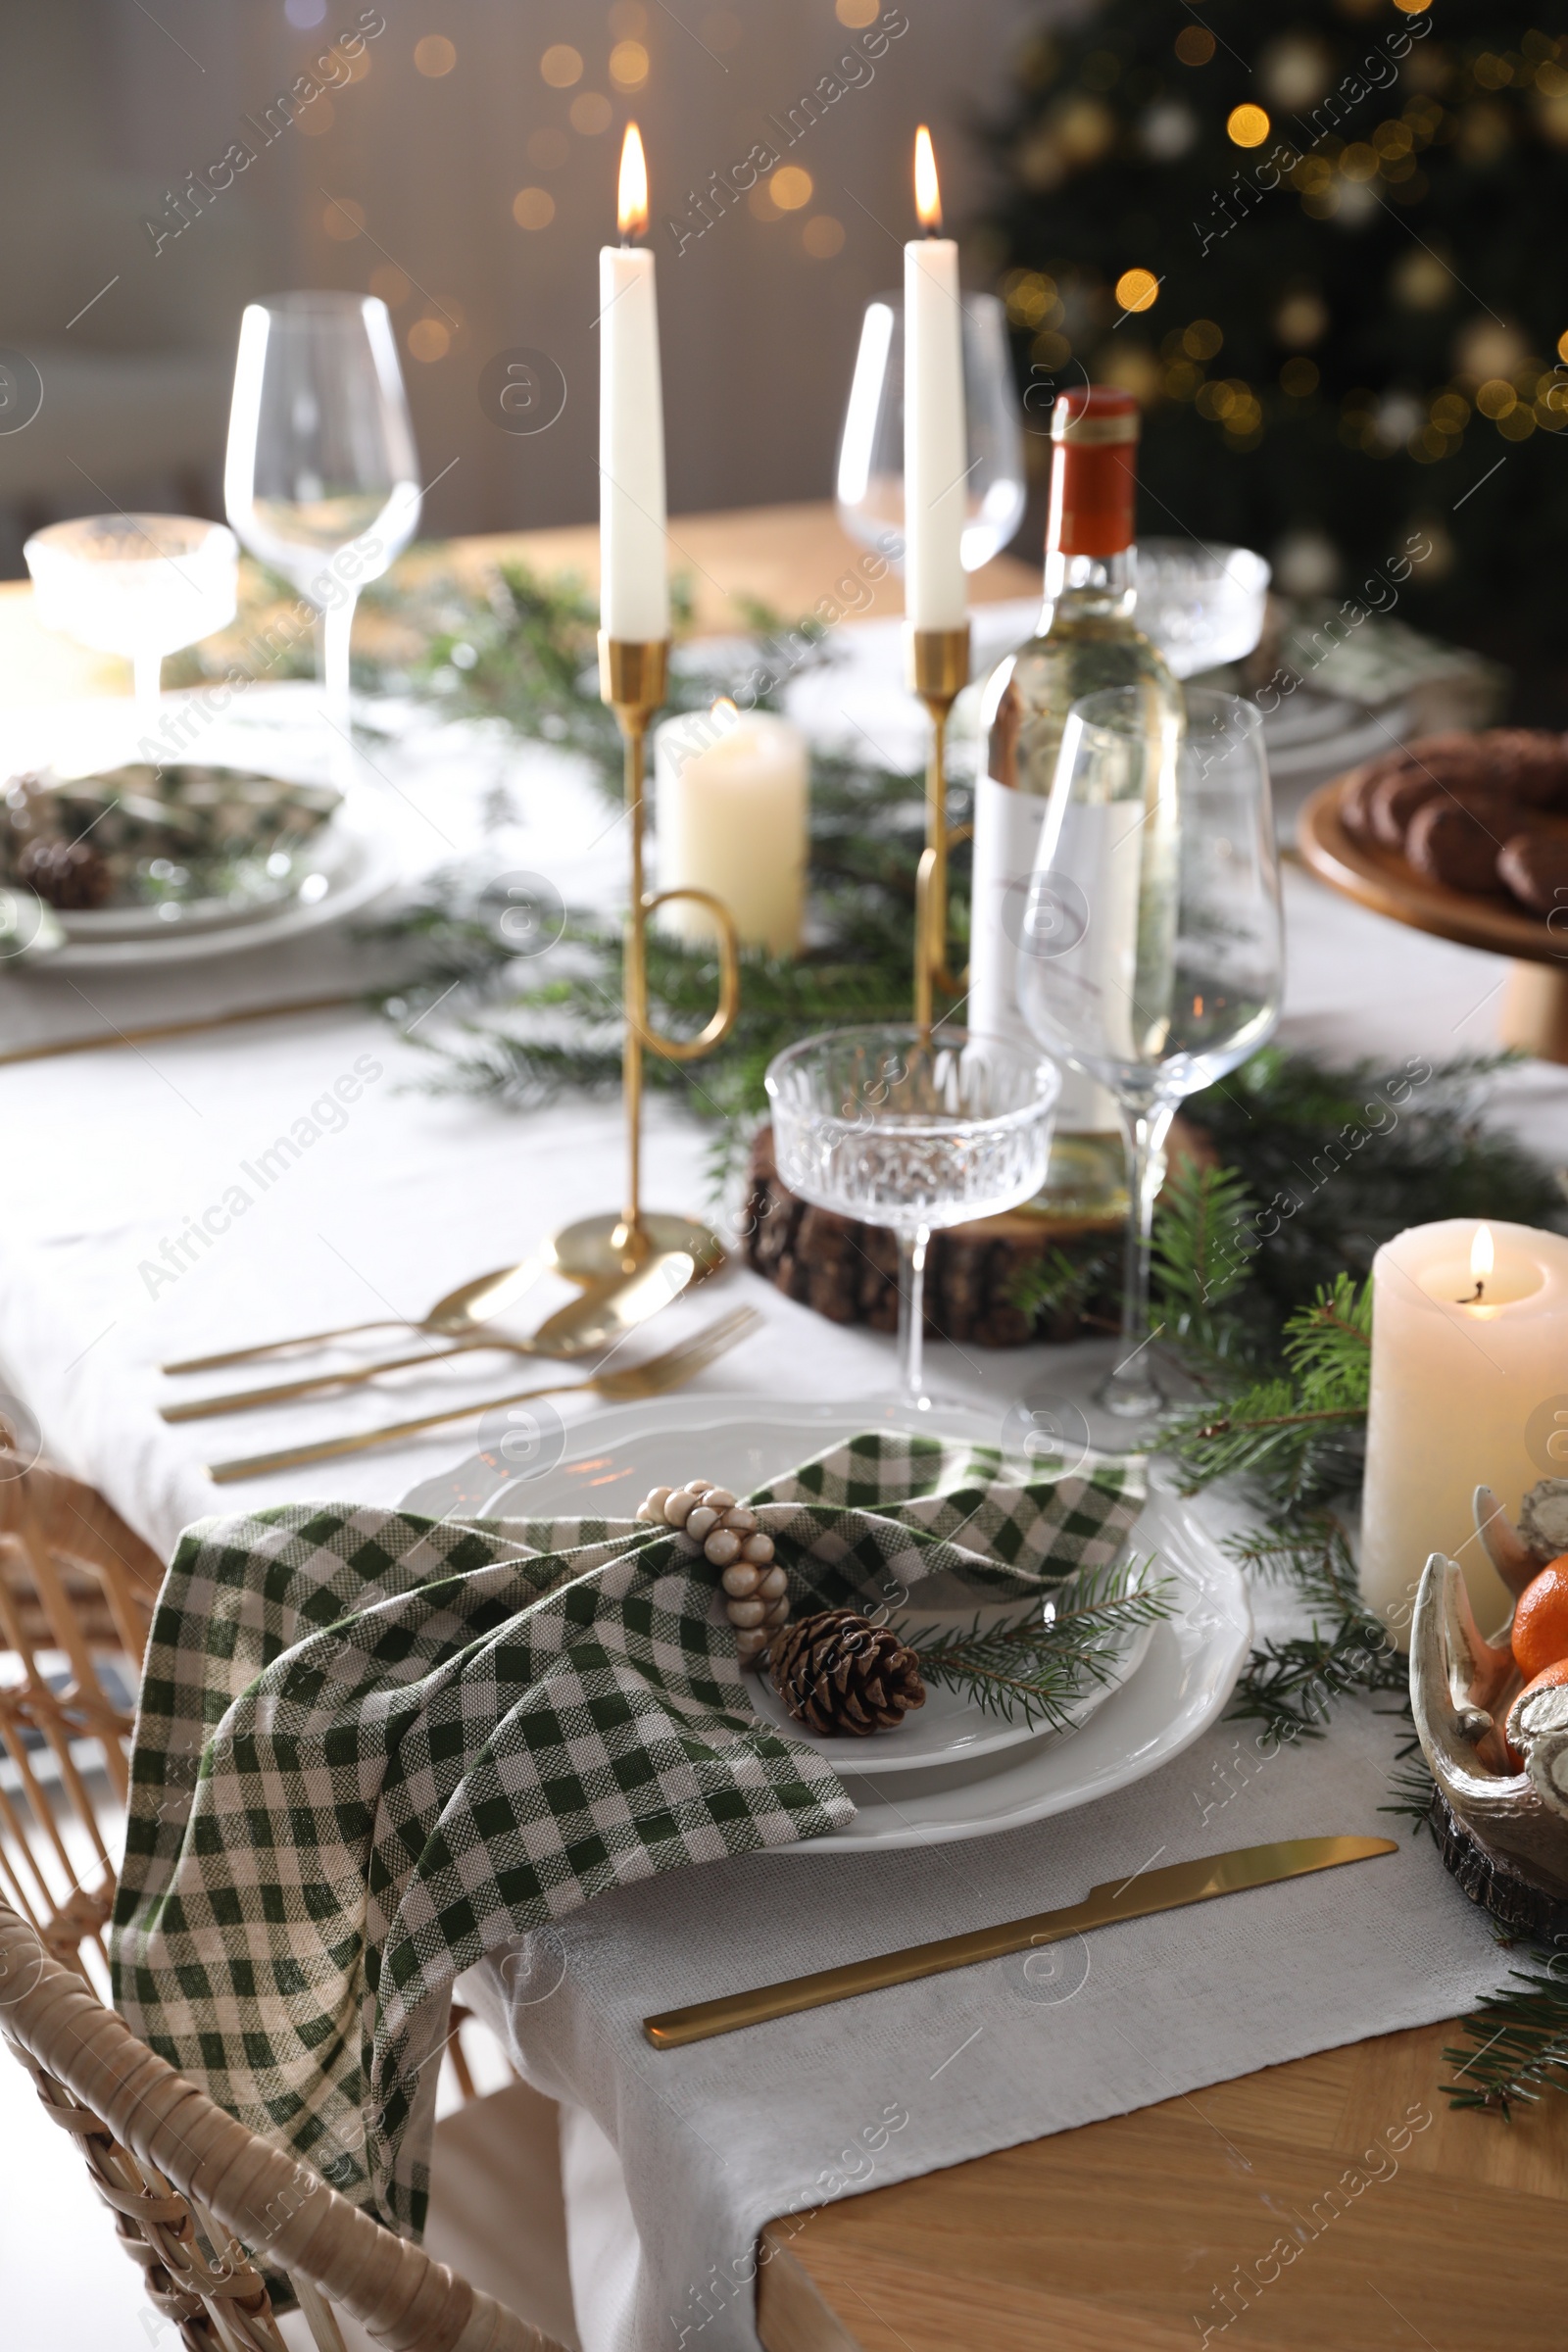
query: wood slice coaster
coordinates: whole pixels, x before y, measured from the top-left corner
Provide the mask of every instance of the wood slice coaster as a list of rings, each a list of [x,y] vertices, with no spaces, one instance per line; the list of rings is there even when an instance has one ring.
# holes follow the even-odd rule
[[[1054,1219],[1026,1209],[944,1230],[935,1236],[927,1258],[925,1326],[931,1336],[990,1348],[1018,1347],[1038,1338],[1063,1342],[1086,1332],[1114,1333],[1119,1327],[1121,1219]],[[898,1322],[898,1249],[892,1231],[840,1216],[800,1200],[781,1184],[774,1159],[770,1126],[764,1125],[754,1140],[749,1165],[744,1253],[752,1268],[790,1297],[834,1321],[892,1333]],[[1042,1320],[1013,1304],[1010,1292],[1020,1272],[1057,1251],[1078,1262],[1102,1261],[1102,1268],[1077,1304]]]
[[[1470,1899],[1485,1909],[1512,1934],[1532,1936],[1548,1945],[1556,1936],[1568,1934],[1568,1903],[1526,1877],[1513,1863],[1487,1847],[1473,1830],[1454,1814],[1440,1788],[1434,1791],[1429,1816],[1445,1865]]]

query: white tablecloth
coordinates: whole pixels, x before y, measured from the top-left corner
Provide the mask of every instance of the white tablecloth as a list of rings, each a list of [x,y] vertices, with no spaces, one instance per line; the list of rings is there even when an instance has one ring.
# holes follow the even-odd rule
[[[521,2063],[569,2106],[567,2149],[583,2335],[590,2352],[695,2341],[752,2345],[746,2249],[761,2220],[1336,2042],[1450,2014],[1499,1973],[1489,1936],[1421,1842],[1386,1863],[1108,1933],[1096,1940],[1090,1982],[1069,2003],[1026,1997],[1001,1963],[686,2052],[656,2055],[636,2033],[646,2010],[1058,1901],[1167,1847],[1174,1856],[1312,1830],[1379,1830],[1391,1746],[1388,1728],[1351,1708],[1333,1741],[1276,1759],[1226,1808],[1204,1812],[1238,1737],[1224,1727],[1157,1779],[1075,1816],[1003,1838],[852,1869],[826,1858],[735,1861],[605,1898],[562,1931],[567,1970],[552,1998],[512,2012]],[[326,1467],[215,1490],[201,1467],[212,1455],[429,1410],[447,1391],[481,1398],[529,1382],[496,1355],[327,1407],[169,1430],[158,1364],[223,1344],[383,1313],[416,1314],[460,1279],[517,1257],[561,1222],[616,1202],[619,1108],[573,1102],[527,1116],[426,1091],[431,1064],[375,1018],[352,1009],[0,1069],[5,1210],[0,1219],[0,1365],[58,1455],[97,1486],[163,1551],[193,1516],[315,1492],[386,1500],[471,1448],[471,1427]],[[1326,1054],[1446,1056],[1491,1047],[1503,965],[1385,924],[1291,874],[1287,1037]],[[705,1375],[701,1387],[854,1398],[888,1382],[891,1342],[825,1323],[738,1270],[721,1287],[760,1309],[765,1330]],[[522,752],[509,765],[523,823],[495,842],[498,862],[556,875],[569,900],[615,856],[602,804],[548,752]],[[399,805],[429,808],[452,844],[473,841],[498,756],[466,735],[435,734],[386,756]],[[1086,1380],[1087,1352],[933,1350],[933,1382],[998,1407],[1041,1378],[1068,1392]],[[700,1207],[704,1131],[657,1103],[648,1122],[646,1197],[653,1206]],[[101,997],[117,1024],[187,1016],[272,981],[213,968]],[[1541,1150],[1568,1159],[1568,1076],[1533,1065],[1496,1081],[1494,1108]],[[0,973],[0,1044],[81,1032],[81,1004],[49,974]],[[294,956],[287,995],[307,995],[342,944]],[[661,1321],[671,1338],[720,1303],[717,1285]],[[544,1284],[518,1309],[525,1329],[557,1296]],[[892,645],[867,631],[867,670],[887,669]]]

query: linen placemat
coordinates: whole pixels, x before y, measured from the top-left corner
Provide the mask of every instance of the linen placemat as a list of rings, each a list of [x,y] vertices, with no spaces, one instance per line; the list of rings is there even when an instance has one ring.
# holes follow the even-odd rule
[[[457,1523],[364,1507],[302,1504],[195,1527],[183,1539],[161,1593],[144,1665],[112,1950],[116,2002],[137,2034],[241,2121],[285,2142],[380,2220],[410,2231],[424,2220],[435,2076],[424,2064],[442,2046],[453,1979],[495,1947],[650,1875],[823,1834],[853,1817],[854,1804],[829,1762],[760,1721],[746,1694],[731,1626],[712,1606],[719,1573],[677,1532],[622,1519]],[[1140,1461],[1100,1457],[1017,1476],[997,1449],[875,1432],[838,1445],[751,1498],[788,1577],[792,1609],[865,1605],[944,1572],[1022,1598],[1116,1558],[1145,1493]]]
[[[1221,1722],[1149,1779],[1069,1813],[998,1836],[871,1855],[817,1849],[749,1855],[624,1889],[489,1958],[464,1978],[459,1996],[502,2034],[520,2072],[564,2106],[564,2166],[573,2288],[582,2352],[757,2352],[758,2237],[765,2223],[1185,2093],[1202,2142],[1203,2086],[1348,2042],[1458,2015],[1505,1978],[1510,1958],[1444,1869],[1428,1836],[1385,1813],[1402,1727],[1387,1700],[1355,1696],[1339,1706],[1323,1739],[1277,1745],[1252,1723]],[[646,2015],[1071,1902],[1097,1884],[1241,1845],[1331,1832],[1398,1838],[1396,1854],[1078,1937],[678,2049],[653,2049],[640,2030]],[[1230,2308],[1219,2297],[1238,2250],[1261,2259],[1282,2233],[1306,2249],[1326,2210],[1288,2206],[1266,2157],[1212,2126],[1214,2166],[1256,2176],[1256,2244],[1193,2264],[1191,2342],[1221,2342]],[[1436,2068],[1368,2122],[1367,2164],[1325,2156],[1320,2186],[1344,2209],[1388,2173],[1387,2134],[1427,2130],[1446,2104]],[[1259,1633],[1301,1632],[1300,1621],[1264,1594]],[[876,2341],[899,2339],[869,2281]],[[986,2340],[983,2309],[956,2343]],[[1106,2221],[1135,2235],[1132,2212]],[[1475,2115],[1477,2134],[1503,2128]]]

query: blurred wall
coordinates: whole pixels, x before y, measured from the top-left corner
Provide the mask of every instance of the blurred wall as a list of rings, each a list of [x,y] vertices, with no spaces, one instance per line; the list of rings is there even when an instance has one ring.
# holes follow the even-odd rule
[[[860,1],[760,0],[0,0],[7,69],[0,83],[0,344],[36,361],[45,381],[44,411],[24,432],[0,433],[0,564],[14,570],[21,530],[54,515],[136,503],[212,506],[218,492],[229,360],[243,301],[285,284],[375,289],[391,302],[414,407],[433,534],[588,519],[596,513],[596,247],[612,235],[620,127],[635,115],[649,150],[661,281],[671,509],[686,511],[826,496],[862,303],[900,275],[900,242],[911,229],[910,146],[917,122],[933,124],[951,223],[978,202],[987,167],[977,126],[1005,81],[1025,0],[899,0],[884,48]],[[478,374],[494,352],[520,344],[544,349],[564,372],[568,399],[558,423],[532,438],[504,434],[480,414]],[[850,85],[785,150],[790,210],[760,197],[737,203],[702,233],[690,195],[769,140],[827,74]],[[264,142],[269,103],[362,21],[368,32],[345,79]],[[229,187],[201,195],[187,175],[206,181],[235,140],[256,151]]]

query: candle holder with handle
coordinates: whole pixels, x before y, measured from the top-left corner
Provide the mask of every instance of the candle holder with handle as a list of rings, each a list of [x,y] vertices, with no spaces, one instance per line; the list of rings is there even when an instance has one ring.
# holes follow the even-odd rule
[[[935,992],[939,987],[951,997],[960,996],[967,982],[952,973],[948,964],[948,860],[951,850],[971,837],[972,827],[950,828],[947,819],[946,747],[949,713],[970,675],[970,630],[967,621],[957,628],[922,629],[911,625],[906,632],[907,676],[910,689],[925,705],[933,730],[927,770],[926,844],[917,869],[915,929],[914,1020],[921,1031],[930,1032]]]
[[[577,1281],[593,1283],[635,1271],[662,1257],[691,1255],[698,1280],[726,1262],[724,1246],[710,1228],[690,1217],[644,1210],[641,1196],[641,1121],[644,1050],[679,1063],[697,1059],[721,1043],[735,1024],[740,999],[739,945],[734,921],[723,903],[702,890],[683,889],[648,894],[644,884],[645,745],[649,722],[666,697],[669,640],[621,640],[599,634],[601,695],[615,713],[623,740],[625,796],[630,827],[630,891],[625,933],[623,1084],[628,1156],[624,1207],[574,1223],[554,1237],[554,1257],[558,1270]],[[647,917],[676,898],[695,902],[705,906],[717,927],[720,971],[718,1007],[702,1031],[690,1040],[669,1039],[649,1025],[646,946]]]

